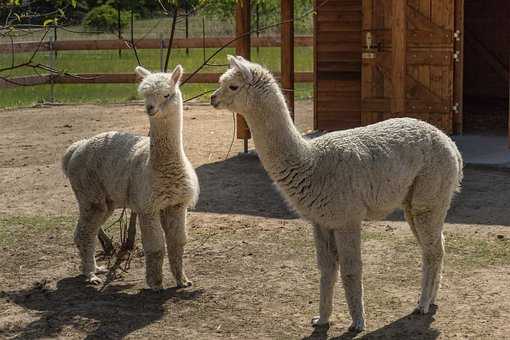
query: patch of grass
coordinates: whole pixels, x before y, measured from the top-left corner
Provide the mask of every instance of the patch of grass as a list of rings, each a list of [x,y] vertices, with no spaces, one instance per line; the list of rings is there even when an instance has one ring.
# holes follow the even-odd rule
[[[63,227],[71,229],[71,225],[75,224],[75,218],[68,216],[49,217],[43,216],[12,216],[6,217],[0,217],[0,247],[14,246],[21,241],[28,241],[31,239],[36,239],[41,236],[58,230],[59,227]]]
[[[480,236],[474,236],[457,233],[447,232],[445,235],[445,266],[452,267],[463,270],[488,266],[493,266],[510,265],[510,241],[506,240],[491,239]],[[414,256],[408,256],[415,253],[421,257],[421,252],[414,236],[410,235],[403,236],[385,232],[374,232],[370,231],[363,233],[363,241],[377,241],[382,242],[395,253],[400,255],[401,260],[395,259],[400,265],[402,261],[415,261]]]
[[[449,233],[445,236],[446,242],[446,246],[447,262],[454,266],[469,267],[497,266],[504,265],[510,265],[510,240],[499,240],[495,238],[487,239],[468,235],[464,235],[457,233]]]
[[[0,248],[10,247],[14,247],[18,244],[25,244],[36,241],[49,235],[58,235],[59,237],[66,234],[72,235],[77,221],[78,216],[0,216]],[[110,227],[106,230],[107,234],[113,237],[114,241],[118,241],[119,235],[119,227],[118,220],[120,216],[120,211],[116,211],[103,225],[103,229]],[[127,224],[128,215],[125,220]]]
[[[132,73],[137,64],[132,52],[128,50],[124,50],[121,58],[116,51],[62,51],[58,53],[56,67],[60,70],[72,73]],[[123,102],[137,98],[136,84],[79,84],[67,85],[57,84],[54,88],[54,94],[56,102],[71,103],[116,103]],[[32,105],[39,102],[47,101],[50,96],[50,85],[45,85],[28,87],[17,87],[0,91],[0,107],[12,107]],[[188,73],[200,66],[203,59],[203,49],[191,49],[188,55],[183,49],[173,50],[170,65],[181,64]],[[258,53],[254,47],[252,54],[252,59],[274,71],[280,71],[280,48],[260,48]],[[313,67],[312,47],[298,47],[295,52],[296,62],[295,68],[297,72],[311,71]],[[160,70],[160,50],[139,50],[139,56],[145,66],[152,70]],[[217,84],[186,84],[183,88],[184,98],[189,98],[208,90],[214,89]],[[312,84],[296,84],[296,99],[303,99],[312,97]],[[219,65],[226,65],[226,55],[236,52],[232,49],[225,49],[210,62]],[[16,76],[33,74],[33,69],[21,68],[12,71],[11,76]],[[227,66],[214,66],[204,68],[201,72],[223,72]],[[29,53],[15,54],[15,63],[26,61],[30,55]],[[10,65],[10,55],[2,54],[0,58],[0,65]],[[36,62],[47,63],[47,53],[40,53],[35,60]],[[205,49],[206,56],[211,55],[217,49]],[[209,97],[205,95],[202,100],[207,101]]]

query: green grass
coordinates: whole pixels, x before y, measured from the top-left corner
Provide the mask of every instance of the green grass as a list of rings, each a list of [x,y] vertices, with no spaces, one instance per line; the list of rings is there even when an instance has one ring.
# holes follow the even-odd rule
[[[69,227],[74,224],[75,218],[66,216],[52,217],[35,216],[31,217],[23,216],[12,216],[10,217],[0,217],[0,247],[13,247],[21,241],[37,240],[41,236],[53,233],[61,226]]]
[[[120,59],[117,51],[61,51],[57,57],[56,66],[59,70],[74,73],[131,73],[137,64],[132,51],[124,50]],[[92,84],[60,85],[54,87],[55,101],[66,103],[117,103],[137,99],[136,84]],[[0,91],[0,107],[12,107],[32,105],[39,102],[47,101],[50,95],[50,85],[41,85],[29,87],[17,87]],[[194,70],[201,65],[203,58],[203,49],[191,49],[188,56],[182,48],[172,52],[170,65],[181,64],[188,72]],[[277,72],[280,68],[280,48],[260,48],[258,53],[254,47],[252,54],[252,59]],[[296,62],[295,71],[311,71],[313,67],[312,47],[298,47],[295,53]],[[143,64],[151,70],[160,70],[160,50],[139,50],[139,56]],[[188,84],[183,87],[184,97],[189,98],[207,90],[216,88],[216,84]],[[296,99],[310,98],[312,93],[312,84],[296,84]],[[212,64],[226,64],[226,54],[234,54],[234,49],[225,49],[212,60]],[[34,74],[32,68],[22,68],[11,71],[11,76]],[[227,66],[214,66],[204,68],[201,72],[223,72]],[[35,61],[45,64],[49,63],[47,53],[39,53]],[[0,67],[4,67],[10,64],[10,55],[0,55]],[[15,55],[15,63],[26,61],[31,54],[24,53]],[[210,55],[217,49],[206,49],[206,56]],[[206,95],[204,100],[209,99]]]
[[[502,240],[481,236],[475,236],[454,232],[445,232],[445,262],[447,267],[454,267],[458,269],[467,269],[491,266],[510,265],[510,241],[507,239]],[[387,232],[364,232],[362,236],[364,241],[370,241],[383,242],[393,250],[397,254],[403,255],[395,259],[396,263],[403,264],[419,261],[421,252],[414,236],[410,235],[402,236]],[[416,254],[416,256],[409,256],[412,254]]]

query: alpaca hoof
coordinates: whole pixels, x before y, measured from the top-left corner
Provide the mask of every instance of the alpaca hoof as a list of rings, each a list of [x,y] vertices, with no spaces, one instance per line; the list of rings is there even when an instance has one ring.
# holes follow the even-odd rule
[[[433,313],[437,310],[438,306],[436,304],[430,303],[432,304],[424,305],[418,304],[416,308],[414,309],[413,314],[425,315],[426,314]]]
[[[98,274],[103,274],[108,273],[108,269],[104,266],[96,266],[95,273]]]
[[[87,278],[86,282],[93,285],[99,285],[103,283],[102,279],[101,279],[95,275],[92,275]]]
[[[186,279],[187,280],[180,281],[182,282],[177,282],[177,283],[176,287],[179,288],[184,288],[191,287],[193,285],[192,281],[190,281]]]
[[[152,284],[154,285],[149,285],[149,289],[154,292],[158,292],[163,290],[163,288],[162,284]]]
[[[424,305],[418,304],[416,308],[414,309],[413,314],[424,315],[424,314],[428,314],[430,306],[429,304]]]
[[[313,317],[311,321],[312,326],[316,328],[322,328],[329,329],[330,325],[330,322],[328,321],[324,321],[319,318],[321,317]]]
[[[349,331],[358,333],[363,331],[365,328],[365,323],[363,319],[354,321],[353,322],[349,328]]]

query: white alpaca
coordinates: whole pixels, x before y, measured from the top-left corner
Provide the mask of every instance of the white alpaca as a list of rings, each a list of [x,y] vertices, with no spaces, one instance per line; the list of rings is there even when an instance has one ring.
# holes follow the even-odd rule
[[[240,57],[229,56],[231,68],[220,78],[220,87],[211,97],[212,106],[242,113],[250,127],[259,156],[264,167],[289,202],[302,216],[313,224],[318,264],[321,273],[320,286],[320,316],[312,320],[314,325],[328,325],[332,309],[332,299],[339,266],[352,321],[351,330],[360,332],[365,326],[363,300],[360,228],[362,220],[383,217],[398,207],[404,207],[407,220],[423,251],[422,291],[417,308],[420,313],[428,313],[431,305],[435,302],[440,281],[444,250],[443,225],[453,194],[459,187],[462,177],[462,159],[453,141],[438,129],[422,121],[408,118],[392,119],[365,127],[331,133],[310,141],[303,138],[291,122],[285,100],[277,83],[269,71]]]
[[[153,289],[162,288],[165,239],[171,270],[179,287],[191,285],[184,272],[182,261],[183,251],[186,240],[186,217],[187,209],[196,203],[199,192],[198,180],[195,172],[184,152],[182,137],[183,103],[179,85],[182,74],[182,68],[179,64],[172,73],[152,73],[141,67],[136,67],[136,72],[143,78],[138,90],[144,96],[146,110],[150,123],[150,138],[121,132],[107,132],[72,144],[67,150],[63,158],[63,171],[69,179],[78,202],[80,215],[75,234],[75,241],[81,257],[82,272],[90,283],[101,283],[100,279],[95,275],[98,270],[95,260],[95,238],[100,227],[117,208],[129,208],[140,216],[140,225],[146,265],[146,280],[149,287]]]

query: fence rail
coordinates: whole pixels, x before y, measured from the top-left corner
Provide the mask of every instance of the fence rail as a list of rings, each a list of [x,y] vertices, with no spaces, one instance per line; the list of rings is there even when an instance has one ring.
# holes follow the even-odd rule
[[[72,76],[62,75],[49,75],[23,76],[12,78],[5,80],[0,79],[0,88],[7,88],[23,86],[29,86],[49,84],[120,84],[135,83],[141,80],[133,73],[119,73],[115,74],[107,73],[87,73],[85,74],[77,74]],[[212,84],[218,82],[221,73],[197,73],[188,81],[191,83]],[[313,72],[297,72],[295,75],[295,81],[299,83],[313,82]],[[274,73],[275,77],[279,79],[280,73]],[[189,74],[184,74],[184,79],[188,78]]]
[[[20,76],[7,79],[0,79],[0,88],[10,88],[20,86],[30,86],[48,84],[112,84],[135,83],[139,81],[134,73],[88,73],[71,75],[55,74]],[[61,40],[63,41],[33,42],[27,42],[8,44],[0,44],[0,54],[31,52],[36,50],[53,52],[62,51],[101,50],[131,49],[129,42],[121,40]],[[208,37],[204,39],[200,38],[174,39],[172,47],[177,48],[219,48],[232,42],[233,37]],[[135,40],[136,49],[167,49],[169,41],[164,39],[145,39],[143,40]],[[252,37],[252,47],[279,47],[281,42],[280,36],[266,36],[264,37]],[[217,83],[221,73],[198,73],[189,79],[189,83]],[[313,72],[296,72],[295,81],[301,83],[313,81]],[[295,46],[313,46],[313,38],[309,36],[296,36],[295,41]],[[275,77],[279,78],[279,73],[275,73]],[[184,79],[188,78],[189,74],[185,74]]]
[[[129,41],[125,40],[110,40],[58,40],[51,43],[47,41],[41,42],[30,42],[8,43],[0,44],[0,53],[15,53],[32,52],[38,49],[41,51],[69,51],[92,50],[106,50],[127,49],[131,48]],[[208,37],[206,38],[177,38],[173,40],[173,48],[218,48],[227,44],[234,39],[231,37]],[[137,49],[153,49],[168,48],[169,39],[144,39],[142,40],[135,40],[134,44]],[[267,36],[263,37],[252,37],[252,47],[279,47],[281,42],[280,37],[274,36]],[[313,46],[313,38],[310,36],[297,36],[295,39],[295,46]]]

